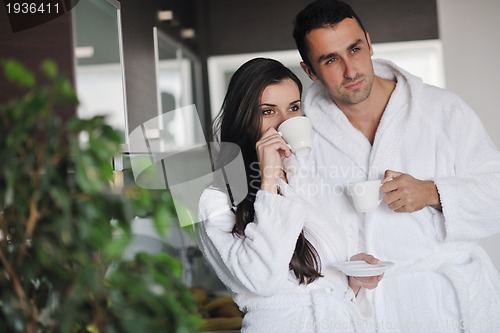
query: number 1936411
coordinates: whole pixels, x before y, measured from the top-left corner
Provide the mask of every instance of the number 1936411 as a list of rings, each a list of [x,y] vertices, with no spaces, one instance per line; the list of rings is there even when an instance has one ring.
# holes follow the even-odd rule
[[[16,2],[12,1],[5,4],[8,14],[59,14],[61,9],[58,2],[51,3],[51,2],[44,3],[26,2]]]

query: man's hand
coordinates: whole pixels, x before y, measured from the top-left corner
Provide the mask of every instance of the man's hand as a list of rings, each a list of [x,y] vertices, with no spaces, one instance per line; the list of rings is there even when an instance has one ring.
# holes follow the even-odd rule
[[[382,192],[385,193],[383,201],[385,202],[390,209],[396,212],[413,212],[418,211],[427,206],[430,206],[436,209],[441,210],[440,198],[436,187],[433,181],[423,181],[416,179],[410,175],[390,170],[387,170],[381,187]]]

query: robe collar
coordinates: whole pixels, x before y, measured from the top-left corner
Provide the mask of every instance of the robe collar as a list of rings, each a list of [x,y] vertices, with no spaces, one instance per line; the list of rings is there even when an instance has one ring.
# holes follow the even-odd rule
[[[399,68],[390,61],[377,59],[373,60],[375,75],[387,79],[396,80],[397,84],[384,111],[376,132],[373,147],[363,134],[351,124],[345,115],[334,103],[324,87],[319,81],[313,83],[306,94],[304,101],[304,110],[307,117],[311,119],[314,131],[350,158],[360,169],[364,171],[367,179],[374,179],[383,177],[383,172],[392,165],[393,159],[398,157],[406,130],[409,125],[411,116],[415,107],[415,97],[422,88],[422,83],[421,79],[410,74]]]

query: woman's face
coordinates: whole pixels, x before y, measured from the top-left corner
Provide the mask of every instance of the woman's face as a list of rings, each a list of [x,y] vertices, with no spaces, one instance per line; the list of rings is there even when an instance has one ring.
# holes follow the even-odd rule
[[[300,105],[300,94],[299,89],[295,82],[291,79],[284,79],[278,83],[274,83],[267,86],[262,93],[259,108],[259,112],[261,116],[261,126],[260,131],[261,135],[267,130],[272,127],[275,129],[284,121],[292,117],[302,116]]]

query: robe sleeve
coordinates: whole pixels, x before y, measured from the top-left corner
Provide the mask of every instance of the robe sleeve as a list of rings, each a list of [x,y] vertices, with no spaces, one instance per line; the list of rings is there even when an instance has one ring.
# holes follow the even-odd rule
[[[306,217],[306,212],[285,197],[264,191],[258,191],[254,205],[255,209],[255,220],[246,226],[244,237],[231,234],[235,221],[235,215],[229,208],[228,202],[225,194],[212,188],[204,192],[200,200],[200,220],[202,221],[198,227],[198,237],[201,249],[207,259],[211,263],[223,283],[230,287],[242,288],[254,294],[264,296],[270,296],[280,291],[289,276],[289,264],[299,235],[303,228]]]
[[[500,153],[496,148],[478,117],[460,98],[447,120],[449,146],[451,150],[451,155],[455,156],[454,163],[454,175],[434,178],[440,197],[443,214],[447,240],[470,240],[482,238],[500,232]]]
[[[354,304],[362,318],[365,319],[373,318],[374,314],[374,311],[373,307],[366,294],[366,290],[365,288],[361,288],[356,297],[350,287],[346,293],[352,297],[351,300]]]

